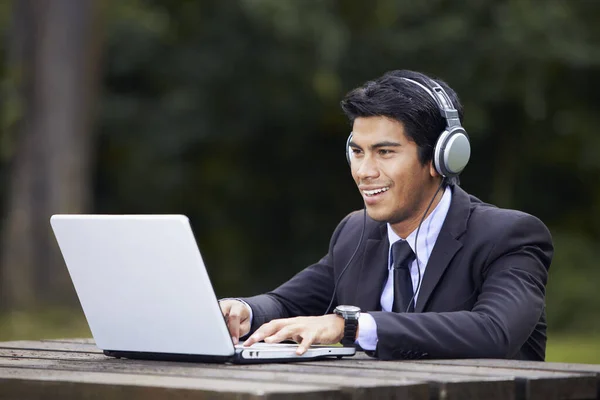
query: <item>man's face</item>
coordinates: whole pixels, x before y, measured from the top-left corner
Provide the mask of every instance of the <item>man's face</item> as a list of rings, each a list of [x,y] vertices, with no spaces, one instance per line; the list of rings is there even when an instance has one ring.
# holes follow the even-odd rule
[[[390,118],[378,117],[360,117],[355,120],[353,126],[353,135],[350,147],[352,175],[364,200],[368,214],[373,220],[394,224],[419,220],[436,188],[439,181],[438,177],[430,162],[422,165],[418,158],[416,143],[409,140],[405,134],[403,124]]]

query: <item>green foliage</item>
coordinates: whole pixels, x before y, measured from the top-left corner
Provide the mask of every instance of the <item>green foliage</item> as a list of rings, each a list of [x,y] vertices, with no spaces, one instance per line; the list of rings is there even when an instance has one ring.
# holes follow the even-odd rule
[[[600,308],[600,296],[593,287],[598,278],[596,242],[600,239],[600,147],[597,78],[600,67],[600,2],[553,0],[538,2],[498,0],[456,2],[392,0],[355,1],[339,0],[282,1],[278,0],[198,1],[174,0],[113,0],[106,3],[106,41],[103,59],[102,94],[98,110],[94,185],[95,213],[186,213],[190,218],[218,295],[249,295],[270,289],[326,253],[329,236],[342,216],[362,206],[344,159],[343,145],[350,129],[338,105],[345,92],[391,69],[414,69],[444,78],[460,95],[465,109],[465,125],[472,139],[473,157],[462,178],[463,187],[483,200],[532,213],[542,219],[554,232],[556,251],[548,289],[548,318],[552,330],[598,330],[595,316]]]

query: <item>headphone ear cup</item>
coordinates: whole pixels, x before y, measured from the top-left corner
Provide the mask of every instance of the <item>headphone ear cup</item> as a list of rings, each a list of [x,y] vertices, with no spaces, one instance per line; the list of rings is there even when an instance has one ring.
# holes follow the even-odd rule
[[[465,130],[460,126],[458,126],[442,132],[437,141],[434,151],[434,165],[438,173],[444,177],[451,177],[459,175],[467,165],[470,158],[471,148],[468,136]]]
[[[349,165],[351,165],[351,158],[350,151],[350,147],[349,145],[352,139],[352,133],[350,133],[346,142],[346,158]]]

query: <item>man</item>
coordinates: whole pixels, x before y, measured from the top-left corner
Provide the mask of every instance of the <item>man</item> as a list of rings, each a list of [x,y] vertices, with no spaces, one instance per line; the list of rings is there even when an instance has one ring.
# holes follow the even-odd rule
[[[345,217],[333,233],[327,255],[270,293],[243,299],[224,299],[220,303],[234,341],[249,334],[245,346],[263,340],[268,343],[293,340],[299,343],[298,354],[303,354],[311,344],[352,343],[382,359],[415,358],[508,358],[544,361],[546,340],[545,287],[553,250],[551,234],[540,220],[525,213],[497,208],[469,195],[457,185],[457,175],[468,161],[470,146],[460,123],[462,109],[455,93],[444,83],[412,71],[393,71],[350,92],[342,102],[342,107],[353,126],[348,153],[352,175],[364,200],[367,219],[360,210]],[[460,148],[452,150],[461,158],[457,171],[452,171],[452,161],[437,157],[457,142]],[[436,143],[442,132],[457,129],[459,140],[446,141],[441,149]],[[330,300],[340,307],[331,314]],[[350,308],[358,323],[345,313]]]

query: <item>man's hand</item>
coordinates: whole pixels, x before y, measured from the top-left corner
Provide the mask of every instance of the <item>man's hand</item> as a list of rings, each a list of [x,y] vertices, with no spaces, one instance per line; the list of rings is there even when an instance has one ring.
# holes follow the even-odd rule
[[[291,339],[300,344],[296,352],[299,355],[303,355],[312,344],[333,344],[338,342],[343,338],[344,330],[344,320],[339,316],[332,314],[316,317],[302,317],[274,320],[263,325],[245,341],[244,346],[249,346],[264,339],[265,343],[277,343],[282,341]]]
[[[250,330],[250,312],[247,306],[242,301],[231,299],[219,301],[219,304],[222,312],[225,317],[226,323],[234,344],[238,344],[239,337],[247,334]]]

